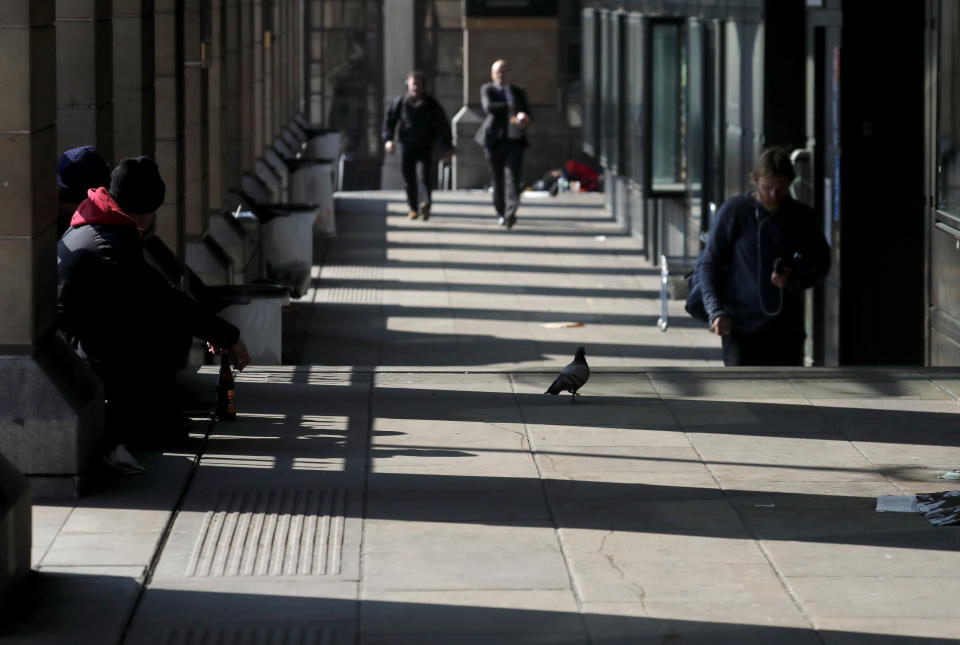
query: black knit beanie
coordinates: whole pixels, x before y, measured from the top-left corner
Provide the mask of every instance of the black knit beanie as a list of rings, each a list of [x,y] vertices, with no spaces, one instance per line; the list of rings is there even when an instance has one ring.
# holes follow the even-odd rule
[[[120,207],[127,213],[142,214],[149,214],[155,212],[164,201],[165,191],[165,184],[160,176],[157,164],[151,159],[145,156],[126,158],[120,161],[112,173],[109,191]]]

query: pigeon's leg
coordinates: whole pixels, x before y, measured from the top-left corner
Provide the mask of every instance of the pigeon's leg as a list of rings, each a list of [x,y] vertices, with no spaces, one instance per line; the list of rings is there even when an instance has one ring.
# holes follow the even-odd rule
[[[577,391],[572,389],[571,393],[571,397],[570,401],[571,403],[576,402],[578,396],[579,396]]]

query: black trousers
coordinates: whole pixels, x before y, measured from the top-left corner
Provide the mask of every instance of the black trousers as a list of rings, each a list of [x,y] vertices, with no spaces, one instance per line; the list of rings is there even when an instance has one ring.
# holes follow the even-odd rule
[[[420,203],[431,204],[432,178],[433,173],[432,154],[432,146],[401,146],[402,174],[404,179],[408,205],[411,211],[416,211]]]
[[[524,148],[520,140],[502,139],[492,148],[484,148],[489,167],[494,191],[493,196],[494,206],[498,216],[508,218],[515,217],[520,197],[520,176],[523,158]]]
[[[806,335],[803,331],[761,331],[752,333],[732,332],[722,338],[723,361],[725,366],[803,366],[803,347]]]
[[[136,446],[153,443],[159,439],[176,436],[177,432],[182,430],[182,421],[178,412],[179,395],[175,380],[177,372],[184,366],[192,339],[192,334],[173,331],[149,337],[154,341],[151,349],[157,358],[149,363],[132,353],[126,360],[88,361],[103,383],[105,399],[104,416],[104,447],[108,451],[120,443]]]

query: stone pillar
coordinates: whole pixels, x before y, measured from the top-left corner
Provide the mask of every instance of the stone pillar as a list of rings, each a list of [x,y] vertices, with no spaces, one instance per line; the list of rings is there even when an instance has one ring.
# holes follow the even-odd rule
[[[395,0],[384,5],[383,23],[391,27],[384,30],[383,60],[384,78],[384,111],[403,90],[406,76],[415,66],[415,0]],[[399,154],[385,154],[381,174],[381,189],[402,189],[404,185]]]
[[[252,111],[253,127],[250,133],[253,139],[252,145],[253,149],[252,154],[253,158],[260,157],[263,151],[265,101],[264,78],[265,56],[263,26],[263,0],[253,0],[252,4],[253,66],[253,102]]]
[[[254,35],[253,0],[240,0],[240,64],[241,68],[240,103],[241,169],[246,170],[252,169],[255,156],[254,149],[255,139],[253,135],[254,129]]]
[[[154,83],[155,78],[153,0],[113,0],[113,55],[114,159],[108,161],[116,162],[123,158],[140,155],[155,156],[156,121]]]
[[[226,85],[226,103],[223,114],[222,140],[224,141],[222,164],[225,191],[239,187],[242,167],[241,90],[240,22],[241,14],[240,0],[223,0],[224,22],[224,37],[225,53],[223,61],[223,78]]]
[[[282,94],[282,78],[283,68],[282,47],[284,38],[281,8],[284,0],[272,0],[272,23],[270,56],[272,63],[272,110],[271,133],[270,142],[278,134],[282,126],[282,107],[283,103]]]
[[[281,123],[284,127],[290,120],[295,110],[295,99],[296,91],[295,87],[296,35],[297,24],[295,17],[297,6],[297,0],[285,0],[286,12],[285,20],[284,57],[284,102]]]
[[[285,126],[291,118],[294,108],[294,69],[295,59],[294,55],[295,39],[295,10],[296,4],[295,0],[284,0],[284,6],[283,72],[283,96],[281,120],[281,126]]]
[[[207,130],[208,147],[209,209],[213,211],[221,210],[226,192],[225,188],[223,160],[225,145],[223,134],[226,102],[225,97],[226,84],[224,79],[225,63],[224,59],[225,43],[223,0],[210,0],[211,29],[210,40],[205,53],[208,78],[208,114],[209,122]]]
[[[56,162],[60,151],[57,135],[57,103],[56,86],[57,70],[54,1],[15,0],[3,4],[0,13],[0,85],[4,89],[0,101],[0,268],[0,354],[5,347],[21,354],[29,354],[35,340],[49,330],[54,323],[57,276],[56,265]]]
[[[209,226],[209,184],[208,163],[209,157],[208,126],[208,75],[203,61],[204,49],[200,10],[201,0],[185,0],[183,14],[184,106],[185,110],[183,139],[185,168],[184,173],[185,232],[188,243],[196,243]]]
[[[4,504],[0,514],[0,570],[0,608],[5,608],[15,603],[18,588],[30,570],[31,564],[32,530],[32,510],[30,488],[27,479],[20,474],[10,462],[0,455],[0,491],[3,495]]]
[[[182,258],[185,252],[185,155],[184,138],[185,116],[184,87],[184,35],[183,28],[184,0],[155,0],[156,102],[156,159],[166,187],[165,201],[158,211],[157,232],[177,255]]]
[[[321,124],[325,123],[322,88],[322,69],[323,45],[321,28],[322,24],[322,0],[305,0],[307,9],[305,29],[305,35],[308,45],[306,59],[303,63],[306,67],[305,104],[304,112],[310,123]],[[384,24],[389,24],[387,16],[389,5],[384,7]]]
[[[274,50],[274,56],[276,71],[274,79],[275,93],[275,106],[274,125],[275,133],[278,135],[286,123],[288,116],[287,112],[288,100],[287,94],[288,88],[288,70],[287,47],[289,36],[288,30],[289,26],[288,19],[288,0],[276,0],[276,7],[275,11],[276,19],[272,46]]]
[[[481,187],[490,180],[482,148],[472,140],[482,121],[480,102],[480,86],[490,80],[490,68],[495,59],[506,58],[509,63],[508,82],[514,82],[525,87],[533,118],[531,129],[528,133],[531,143],[536,136],[549,137],[553,122],[557,120],[557,17],[466,17],[464,25],[464,105],[454,118],[454,131],[456,155],[453,167],[453,183],[455,189]],[[537,167],[532,158],[537,154],[533,145],[526,151],[524,163],[524,177],[533,176],[532,168]],[[553,160],[554,167],[565,160]]]
[[[303,113],[305,104],[305,92],[303,84],[304,46],[304,31],[305,27],[304,20],[303,0],[291,0],[291,12],[292,16],[291,27],[292,40],[291,47],[291,59],[292,63],[291,76],[291,85],[293,86],[292,103],[289,107],[287,118],[291,118],[294,113]]]
[[[94,145],[106,160],[112,160],[114,155],[113,115],[112,10],[111,0],[93,0],[86,2],[72,2],[60,0],[56,4],[56,45],[58,54],[56,64],[58,144],[59,151],[82,145]]]
[[[274,8],[275,3],[271,0],[266,0],[263,4],[262,10],[263,34],[263,60],[264,70],[263,89],[264,101],[263,128],[261,144],[264,148],[269,147],[272,141],[274,130],[274,113],[275,109],[274,76],[273,20]]]
[[[31,476],[36,496],[75,495],[102,433],[102,386],[51,333],[55,321],[57,272],[56,263],[56,162],[60,151],[57,139],[57,45],[55,0],[10,0],[0,5],[0,82],[3,92],[0,102],[0,306],[4,313],[0,317],[0,451],[23,473]],[[0,543],[0,558],[16,568],[22,563]],[[0,499],[17,500],[16,493],[0,480]],[[13,530],[3,519],[3,527]]]

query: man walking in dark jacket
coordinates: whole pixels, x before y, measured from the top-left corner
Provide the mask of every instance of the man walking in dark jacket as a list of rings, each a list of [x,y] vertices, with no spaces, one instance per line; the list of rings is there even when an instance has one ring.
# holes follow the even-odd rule
[[[803,290],[814,286],[823,280],[830,268],[830,250],[811,208],[791,198],[788,189],[795,174],[788,153],[781,149],[769,149],[760,156],[753,171],[754,192],[729,199],[719,210],[698,268],[698,278],[712,331],[722,337],[723,359],[726,366],[802,365],[804,339]]]
[[[80,203],[58,245],[58,312],[61,331],[100,376],[106,392],[106,427],[108,446],[120,446],[137,436],[179,429],[171,426],[179,420],[173,407],[175,374],[183,365],[183,339],[195,336],[228,353],[233,365],[241,370],[250,360],[237,328],[212,313],[185,294],[172,288],[163,276],[144,261],[142,234],[151,226],[166,191],[155,162],[146,157],[123,159],[111,173],[109,190],[103,187],[89,190],[87,199]]]
[[[409,219],[415,219],[420,215],[424,221],[429,219],[431,206],[432,174],[432,153],[434,141],[440,142],[442,160],[448,159],[452,153],[452,137],[449,123],[438,101],[424,92],[425,78],[422,72],[412,70],[407,77],[407,92],[395,99],[385,114],[382,130],[386,153],[393,154],[395,150],[394,135],[399,123],[397,135],[400,147],[403,174],[409,208]]]
[[[481,86],[481,103],[485,118],[475,137],[475,141],[483,146],[490,170],[493,189],[493,201],[500,225],[511,229],[516,222],[516,214],[520,197],[520,176],[524,151],[528,144],[525,132],[530,123],[530,114],[525,91],[522,87],[507,82],[507,60],[497,60],[491,67],[491,81]]]

